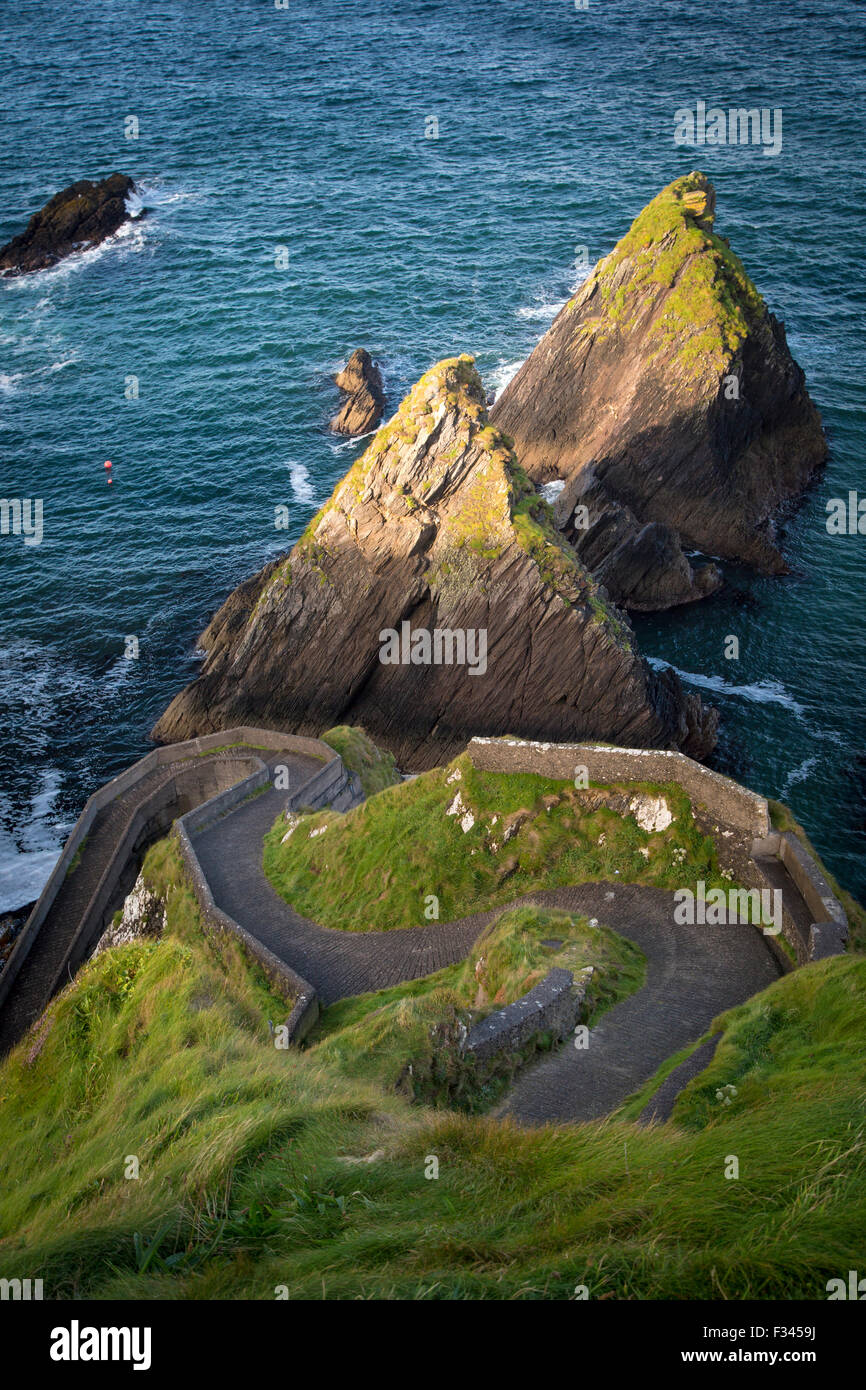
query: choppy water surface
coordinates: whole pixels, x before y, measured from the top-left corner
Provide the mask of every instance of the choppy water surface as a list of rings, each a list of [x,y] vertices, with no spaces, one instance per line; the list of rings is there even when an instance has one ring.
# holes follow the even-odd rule
[[[257,0],[202,6],[183,0],[67,6],[24,0],[1,16],[0,242],[71,179],[122,170],[138,179],[149,212],[108,244],[50,271],[0,284],[0,496],[44,499],[42,545],[0,536],[0,911],[34,897],[87,794],[148,747],[147,730],[173,693],[196,671],[195,637],[231,587],[294,538],[359,451],[326,434],[337,397],[329,376],[359,344],[382,360],[391,405],[435,359],[465,350],[474,354],[488,386],[504,385],[584,273],[582,246],[592,262],[608,250],[659,187],[695,166],[717,183],[718,219],[786,328],[832,438],[830,469],[787,527],[792,577],[771,582],[734,571],[721,598],[636,623],[646,653],[677,666],[725,715],[720,764],[765,793],[786,797],[845,881],[863,892],[866,680],[860,599],[866,538],[827,536],[825,499],[866,487],[862,263],[863,7],[846,3],[687,3],[683,0],[601,0],[578,12],[569,0],[436,0],[408,5],[402,0],[294,0],[287,11]],[[783,109],[783,152],[771,160],[757,147],[686,150],[673,145],[673,111],[698,102]],[[290,505],[292,533],[274,531],[274,506]],[[726,634],[741,636],[740,662],[723,659]],[[139,659],[124,657],[126,635],[139,637]],[[138,117],[139,139],[126,140],[127,116]]]

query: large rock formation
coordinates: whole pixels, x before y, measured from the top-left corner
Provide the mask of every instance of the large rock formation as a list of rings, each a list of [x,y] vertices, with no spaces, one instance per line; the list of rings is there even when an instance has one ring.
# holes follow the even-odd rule
[[[25,230],[0,249],[0,273],[9,277],[46,268],[73,252],[97,245],[115,232],[130,216],[126,201],[134,189],[134,180],[118,172],[100,181],[81,180],[53,196],[43,208],[32,216]]]
[[[775,537],[773,515],[785,499],[798,495],[827,454],[820,418],[807,393],[803,373],[788,350],[783,326],[770,313],[726,239],[713,232],[715,194],[705,177],[697,171],[672,183],[649,204],[611,254],[602,260],[556,320],[494,406],[490,419],[513,437],[521,463],[536,484],[564,478],[566,484],[556,502],[556,520],[615,601],[634,609],[658,609],[702,597],[717,588],[721,578],[715,565],[694,568],[687,552],[745,562],[771,574],[786,571]]]
[[[334,432],[350,435],[361,435],[375,428],[381,420],[384,408],[384,395],[380,370],[365,349],[358,349],[350,357],[345,368],[335,378],[336,384],[347,396],[339,413],[332,419],[330,427]]]
[[[483,387],[470,357],[442,361],[423,377],[310,524],[288,558],[273,563],[231,595],[200,640],[208,653],[201,676],[174,699],[153,732],[158,741],[172,741],[242,723],[311,734],[334,724],[361,724],[406,767],[424,769],[453,756],[473,734],[511,734],[559,740],[598,738],[635,746],[679,748],[700,756],[713,746],[717,715],[683,692],[674,674],[654,675],[636,651],[632,631],[553,526],[551,512],[521,470],[508,440],[488,423]]]

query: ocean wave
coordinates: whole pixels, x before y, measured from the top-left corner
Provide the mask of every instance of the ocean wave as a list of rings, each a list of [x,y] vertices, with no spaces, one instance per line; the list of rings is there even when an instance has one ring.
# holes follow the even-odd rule
[[[648,664],[655,670],[672,669],[685,683],[709,690],[724,697],[735,697],[759,704],[776,704],[801,717],[805,714],[804,709],[785,689],[779,681],[769,680],[739,686],[731,684],[720,677],[684,671],[661,659],[648,657]]]
[[[516,309],[516,317],[526,320],[532,320],[551,322],[556,315],[564,308],[569,300],[554,301],[543,301],[530,306],[523,307]]]
[[[821,760],[815,756],[807,758],[797,767],[788,774],[779,794],[779,799],[783,800],[794,785],[806,781],[809,775]]]
[[[315,491],[309,479],[309,472],[305,465],[290,460],[288,465],[292,490],[295,498],[300,503],[307,504],[315,502]]]
[[[22,294],[32,290],[62,283],[86,268],[94,265],[107,255],[118,254],[125,256],[139,253],[145,248],[147,219],[127,221],[113,234],[97,245],[72,253],[50,267],[1,281],[3,287],[10,292]]]
[[[78,353],[71,352],[46,366],[26,371],[20,371],[8,373],[0,372],[0,394],[8,396],[15,395],[23,384],[32,379],[37,381],[41,378],[51,376],[78,361]]]
[[[487,374],[486,384],[489,390],[494,390],[497,399],[513,379],[524,363],[525,359],[508,362],[501,358],[499,364]]]
[[[42,770],[41,784],[31,797],[29,806],[13,817],[7,798],[3,798],[2,819],[6,824],[0,831],[0,912],[13,911],[38,898],[55,864],[71,824],[59,817],[55,807],[61,784],[60,772],[50,767]],[[14,830],[8,826],[14,819]]]

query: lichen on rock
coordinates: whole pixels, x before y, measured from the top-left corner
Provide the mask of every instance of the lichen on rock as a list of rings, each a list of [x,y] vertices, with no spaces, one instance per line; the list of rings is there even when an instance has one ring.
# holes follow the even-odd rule
[[[417,770],[451,757],[476,733],[506,733],[563,740],[596,736],[640,746],[680,747],[701,756],[714,742],[715,717],[668,676],[657,676],[640,660],[630,626],[555,527],[550,509],[519,465],[511,440],[489,421],[484,390],[472,358],[465,355],[441,361],[422,377],[309,524],[287,561],[277,561],[231,596],[200,641],[208,653],[201,677],[177,697],[155,729],[155,737],[170,741],[238,722],[316,734],[333,723],[361,725],[405,767]],[[454,654],[431,662],[422,655],[387,664],[382,659],[382,634],[404,628],[429,633],[485,634],[485,665],[474,672]]]
[[[729,243],[715,231],[715,191],[704,175],[696,171],[673,182],[650,202],[610,254],[601,260],[493,406],[491,420],[513,437],[522,464],[536,485],[565,480],[554,504],[556,523],[615,602],[629,609],[651,611],[697,600],[715,592],[723,576],[715,563],[696,563],[694,554],[748,563],[767,573],[785,572],[773,520],[781,503],[800,494],[827,453],[820,418],[806,391],[804,375],[788,350],[783,325],[773,317]]]

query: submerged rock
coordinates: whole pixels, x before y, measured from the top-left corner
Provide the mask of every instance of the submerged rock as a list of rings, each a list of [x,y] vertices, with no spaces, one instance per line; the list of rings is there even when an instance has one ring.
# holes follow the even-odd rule
[[[721,582],[716,566],[693,566],[687,551],[749,564],[768,574],[787,570],[776,542],[773,518],[782,502],[800,494],[827,453],[820,417],[806,390],[804,375],[788,350],[783,326],[770,313],[726,239],[714,233],[715,193],[706,178],[696,171],[674,182],[653,200],[562,311],[492,409],[491,420],[513,437],[520,460],[537,485],[557,477],[566,483],[556,503],[556,521],[617,602],[637,610],[666,608],[711,594]]]
[[[335,378],[336,384],[347,396],[339,413],[332,419],[330,427],[334,432],[350,435],[361,435],[374,429],[381,420],[384,408],[384,397],[381,374],[379,368],[365,349],[358,349],[353,353],[344,369]]]
[[[639,656],[630,627],[552,524],[552,514],[518,464],[509,440],[488,423],[484,393],[471,357],[442,361],[424,376],[336,489],[288,557],[270,565],[232,594],[200,640],[208,655],[201,675],[173,701],[154,729],[154,738],[167,742],[244,723],[310,734],[334,724],[360,724],[404,766],[418,771],[456,755],[472,734],[505,734],[562,741],[599,738],[641,747],[679,748],[701,757],[714,743],[717,716],[694,696],[685,696],[674,674],[655,675]]]
[[[67,255],[97,245],[115,232],[131,215],[126,202],[134,188],[134,180],[118,172],[100,181],[81,180],[53,196],[45,206],[31,217],[26,229],[0,249],[0,273],[7,277],[40,270],[51,266]]]

